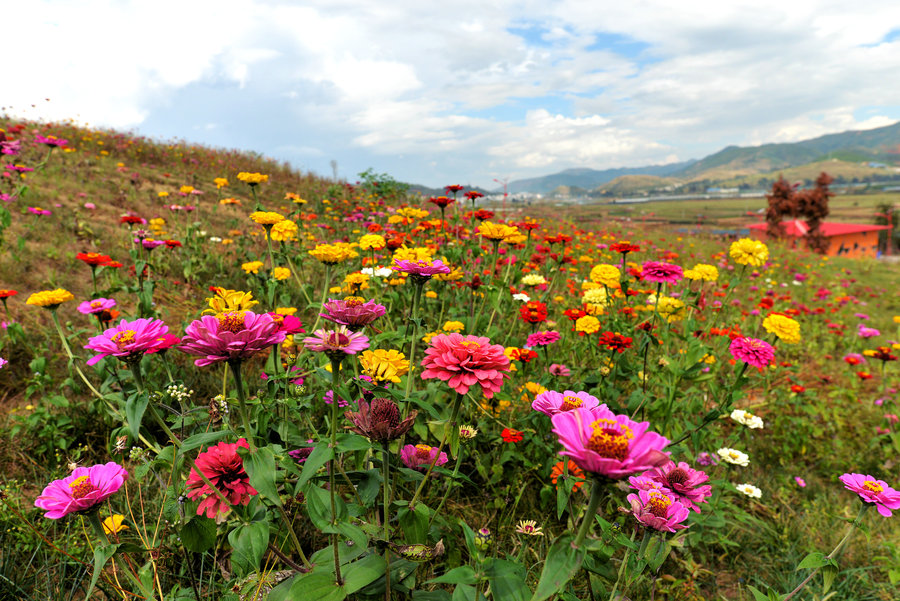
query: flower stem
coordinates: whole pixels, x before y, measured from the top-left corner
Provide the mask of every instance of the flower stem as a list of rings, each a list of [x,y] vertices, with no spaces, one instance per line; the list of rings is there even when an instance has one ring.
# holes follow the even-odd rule
[[[443,437],[424,477],[417,489],[409,505],[410,510],[414,510],[416,502],[422,492],[447,440],[448,434],[451,430],[457,427],[457,420],[462,400],[464,395],[458,392],[451,412],[451,417],[444,431]]]
[[[331,280],[331,265],[326,263],[325,272],[325,278],[322,297],[319,306],[319,311],[323,310],[324,304],[326,302]],[[316,330],[321,320],[321,314],[319,314],[311,330],[313,333]]]
[[[390,536],[389,525],[391,488],[390,469],[390,456],[389,443],[385,441],[382,448],[383,488],[383,536],[386,543],[390,541]],[[388,544],[385,547],[385,601],[390,601],[391,597],[390,568],[390,548]]]
[[[231,369],[237,391],[240,412],[244,430],[251,451],[255,451],[255,434],[252,428],[248,411],[246,404],[246,397],[243,384],[240,367],[240,360],[230,360],[228,363]]]
[[[57,313],[55,308],[51,308],[50,311],[52,320],[68,357],[70,362],[84,383],[97,398],[104,399],[103,395],[92,385],[81,370],[75,363],[75,359],[62,328],[58,318]]]
[[[591,495],[590,501],[583,517],[583,520],[575,539],[571,545],[575,548],[580,548],[592,525],[600,502],[602,493],[600,480],[595,479],[592,484]]]
[[[338,388],[340,377],[341,359],[332,357],[331,361],[332,371],[332,405],[330,429],[330,447],[332,451],[332,457],[329,461],[328,471],[329,475],[330,500],[332,516],[332,524],[336,525],[337,520],[336,501],[335,466],[336,441],[339,397]],[[336,583],[340,586],[343,582],[340,569],[339,544],[339,535],[335,533],[331,535],[333,551]]]

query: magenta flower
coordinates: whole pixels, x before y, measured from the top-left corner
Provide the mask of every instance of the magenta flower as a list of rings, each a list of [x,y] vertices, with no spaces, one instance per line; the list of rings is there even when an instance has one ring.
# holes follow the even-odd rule
[[[162,320],[143,318],[129,322],[123,319],[118,325],[105,331],[100,335],[91,338],[85,348],[99,353],[88,360],[87,365],[94,365],[107,356],[114,356],[125,362],[137,360],[146,352],[150,352],[160,344],[161,340],[168,332],[168,328]]]
[[[276,312],[270,312],[268,313],[279,326],[279,331],[283,332],[287,335],[290,335],[298,333],[306,333],[306,329],[303,329],[301,320],[293,315],[280,314]]]
[[[707,498],[712,495],[712,486],[704,484],[709,478],[705,472],[692,469],[686,462],[680,462],[676,465],[673,460],[665,464],[649,470],[641,475],[659,482],[666,492],[672,495],[687,508],[696,512],[701,512],[696,503],[705,503]]]
[[[627,499],[631,505],[631,512],[635,519],[644,525],[659,531],[673,532],[688,527],[683,523],[689,515],[689,510],[673,497],[665,492],[640,490],[637,494],[628,494]]]
[[[437,378],[445,382],[459,394],[467,394],[470,388],[480,384],[485,398],[491,399],[500,389],[509,372],[510,362],[501,345],[491,345],[489,338],[470,335],[466,336],[455,333],[433,336],[421,364],[424,369],[421,375],[423,379]]]
[[[431,261],[421,261],[399,260],[395,259],[395,266],[390,267],[395,271],[406,273],[413,277],[425,281],[437,274],[446,274],[451,272],[451,268],[439,260]]]
[[[0,142],[0,154],[14,156],[19,154],[21,150],[21,140],[5,140]]]
[[[128,473],[121,465],[111,462],[90,467],[77,467],[68,477],[51,482],[35,501],[35,506],[46,511],[45,518],[58,519],[75,512],[85,512],[93,509],[119,490],[128,477]]]
[[[774,358],[774,348],[768,343],[762,340],[748,337],[738,337],[732,340],[729,349],[732,355],[735,359],[746,363],[751,366],[759,368],[764,368],[771,364]]]
[[[342,325],[333,330],[320,329],[315,331],[312,336],[304,338],[303,342],[307,349],[316,352],[324,352],[330,357],[340,357],[347,354],[355,354],[369,347],[369,338],[361,333],[350,331],[346,326]]]
[[[37,207],[28,207],[28,211],[33,214],[42,216],[51,215],[52,213],[51,211]]]
[[[136,238],[133,240],[135,244],[141,244],[145,250],[151,251],[160,246],[164,245],[166,241],[147,239]]]
[[[559,332],[553,331],[537,331],[527,337],[526,346],[530,347],[550,345],[560,340],[561,336]]]
[[[880,331],[874,328],[869,327],[859,324],[858,327],[858,336],[866,339],[876,337],[880,335]]]
[[[63,147],[68,144],[68,140],[55,137],[56,136],[45,136],[38,134],[35,137],[35,142],[41,144],[54,148],[57,147]]]
[[[642,266],[642,279],[649,282],[675,284],[683,278],[683,270],[680,266],[663,262],[653,261],[647,261]]]
[[[559,377],[570,377],[571,373],[570,369],[566,365],[562,364],[552,364],[549,368],[549,373],[554,376]]]
[[[806,481],[802,478],[798,476],[795,476],[794,479],[797,485],[802,488],[805,488],[807,485]]]
[[[284,341],[286,335],[279,330],[278,324],[267,314],[258,314],[248,311],[231,311],[221,313],[215,316],[206,315],[187,326],[180,350],[188,354],[202,356],[194,362],[198,366],[204,366],[223,361],[241,361]]]
[[[181,338],[178,337],[168,332],[158,339],[157,344],[151,349],[146,352],[150,354],[159,353],[162,354],[170,348],[181,343]]]
[[[433,461],[436,467],[446,464],[448,460],[446,453],[442,452],[438,456],[438,448],[423,444],[413,445],[409,444],[404,446],[400,452],[401,460],[406,467],[420,471],[426,471]]]
[[[878,511],[882,516],[891,517],[893,509],[900,509],[900,491],[895,490],[882,480],[877,480],[873,476],[854,473],[845,473],[839,477],[845,488],[857,493],[864,502],[875,504]]]
[[[567,390],[562,393],[555,391],[546,391],[536,396],[532,404],[533,409],[551,417],[557,413],[569,411],[579,407],[587,409],[592,409],[600,405],[599,399],[585,392],[575,392]],[[603,407],[607,407],[604,403]]]
[[[362,302],[358,300],[343,300],[329,299],[323,306],[323,312],[320,316],[330,321],[346,326],[353,331],[359,331],[364,327],[385,314],[386,308],[372,300]]]
[[[615,479],[619,479],[652,468],[668,460],[668,454],[661,451],[670,441],[657,433],[648,431],[649,422],[635,422],[625,415],[616,415],[604,405],[590,409],[580,407],[553,415],[551,419],[554,427],[553,432],[559,436],[559,441],[564,448],[560,455],[569,456],[583,470]]]
[[[77,309],[80,312],[87,315],[98,314],[103,311],[108,310],[118,305],[114,299],[99,298],[90,301],[86,301],[80,304]]]

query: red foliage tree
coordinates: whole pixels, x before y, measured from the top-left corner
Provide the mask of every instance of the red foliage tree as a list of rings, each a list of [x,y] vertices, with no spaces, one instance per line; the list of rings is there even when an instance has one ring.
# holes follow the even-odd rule
[[[805,218],[807,229],[805,236],[809,249],[822,254],[826,251],[828,243],[821,231],[820,226],[829,213],[828,201],[833,195],[828,186],[834,180],[827,174],[822,172],[817,179],[815,188],[798,191],[782,176],[773,185],[771,193],[766,196],[769,205],[766,213],[767,235],[773,238],[782,238],[786,234],[782,222],[783,218],[788,217],[792,219]]]

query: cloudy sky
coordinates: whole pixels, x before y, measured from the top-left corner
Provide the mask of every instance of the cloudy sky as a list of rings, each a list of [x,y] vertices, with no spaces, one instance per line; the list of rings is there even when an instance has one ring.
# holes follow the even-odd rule
[[[307,0],[300,2],[269,0],[29,0],[17,3],[15,21],[4,24],[4,81],[0,102],[9,114],[48,120],[71,118],[90,125],[127,129],[159,139],[179,138],[214,146],[254,150],[321,174],[331,174],[330,161],[337,161],[340,176],[351,180],[367,167],[405,181],[438,187],[453,183],[496,187],[495,179],[532,177],[574,167],[606,168],[664,163],[699,158],[730,144],[746,145],[803,139],[827,133],[886,125],[900,119],[900,2],[869,0],[863,3],[818,0],[684,1],[658,0],[490,0]]]

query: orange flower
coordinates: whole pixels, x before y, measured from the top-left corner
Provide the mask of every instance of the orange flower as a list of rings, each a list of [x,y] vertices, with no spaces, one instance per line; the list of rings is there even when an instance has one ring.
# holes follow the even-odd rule
[[[584,483],[584,472],[576,465],[574,461],[569,460],[568,463],[569,479],[578,479],[573,486],[572,492],[576,492]],[[564,473],[564,465],[562,461],[558,461],[553,467],[551,473],[551,480],[553,484],[557,484],[558,479]]]

